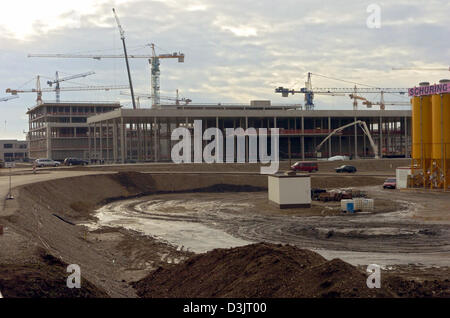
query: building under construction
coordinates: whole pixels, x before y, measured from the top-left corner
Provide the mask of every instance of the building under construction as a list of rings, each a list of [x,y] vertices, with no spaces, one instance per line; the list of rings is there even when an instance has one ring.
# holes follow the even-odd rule
[[[94,115],[112,111],[121,107],[119,103],[79,102],[56,102],[51,103],[45,102],[35,106],[27,111],[29,118],[29,130],[28,134],[29,146],[29,156],[34,159],[41,158],[49,158],[55,160],[63,160],[68,157],[89,158],[89,143],[87,118]]]
[[[160,108],[144,109],[117,109],[113,111],[88,117],[90,159],[113,163],[156,161],[170,161],[171,147],[179,141],[171,141],[171,132],[178,127],[192,128],[195,120],[202,120],[202,130],[212,127],[217,127],[223,132],[228,128],[280,128],[280,158],[288,158],[290,152],[292,158],[304,159],[317,157],[317,145],[336,128],[360,120],[366,123],[377,147],[376,151],[382,157],[410,157],[411,147],[411,110],[303,110],[297,106],[275,106],[268,104],[251,103],[250,105],[189,105],[185,106],[175,105],[164,105]],[[358,126],[354,125],[335,134],[322,146],[319,152],[322,157],[328,157],[336,155],[346,155],[356,158],[374,158],[375,154],[367,137]]]

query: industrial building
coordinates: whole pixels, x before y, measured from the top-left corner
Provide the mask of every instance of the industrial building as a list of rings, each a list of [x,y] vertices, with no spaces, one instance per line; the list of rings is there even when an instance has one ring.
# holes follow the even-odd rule
[[[28,134],[29,146],[29,156],[34,159],[41,158],[47,158],[55,160],[64,160],[66,157],[89,158],[88,129],[87,118],[94,115],[111,111],[120,108],[120,103],[108,102],[103,103],[97,102],[43,102],[28,110],[27,113],[29,117],[29,130]]]
[[[304,159],[317,157],[316,146],[335,129],[349,123],[359,120],[365,121],[382,157],[410,157],[411,147],[411,110],[304,110],[297,106],[278,106],[251,103],[247,105],[164,105],[160,108],[144,109],[117,109],[113,111],[88,117],[90,159],[113,163],[156,161],[170,161],[171,148],[178,141],[171,141],[171,132],[178,127],[192,128],[194,120],[202,120],[202,128],[218,127],[224,132],[225,128],[280,128],[280,158],[287,158],[290,150],[292,158]],[[375,155],[365,134],[356,125],[345,129],[331,137],[320,149],[320,156],[325,157],[336,155],[348,155],[354,158],[373,158]]]
[[[28,146],[28,141],[22,140],[0,140],[0,161],[7,162],[23,162],[28,160],[29,156],[28,151],[29,151]]]

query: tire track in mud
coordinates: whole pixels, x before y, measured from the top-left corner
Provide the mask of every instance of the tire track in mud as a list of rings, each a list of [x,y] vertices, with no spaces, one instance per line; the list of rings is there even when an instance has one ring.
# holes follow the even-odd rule
[[[230,198],[218,200],[204,198],[192,199],[192,193],[189,199],[154,199],[150,197],[112,203],[104,208],[113,210],[129,217],[139,219],[178,222],[197,223],[221,231],[248,242],[256,242],[287,243],[305,248],[322,249],[341,251],[388,253],[438,253],[450,251],[450,229],[447,225],[424,224],[407,217],[421,206],[416,203],[398,200],[405,208],[394,212],[359,214],[345,214],[337,216],[310,216],[306,217],[292,216],[270,216],[248,212],[248,208],[251,204],[237,202]]]

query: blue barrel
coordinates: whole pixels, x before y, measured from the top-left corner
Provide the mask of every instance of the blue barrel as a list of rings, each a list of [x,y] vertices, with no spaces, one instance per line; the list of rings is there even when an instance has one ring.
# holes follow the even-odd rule
[[[347,202],[346,206],[346,210],[351,213],[354,213],[354,202]]]

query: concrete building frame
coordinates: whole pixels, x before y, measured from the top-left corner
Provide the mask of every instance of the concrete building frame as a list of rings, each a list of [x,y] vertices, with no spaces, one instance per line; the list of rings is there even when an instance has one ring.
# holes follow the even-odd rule
[[[301,110],[296,108],[271,106],[267,107],[239,106],[197,105],[183,106],[167,105],[157,109],[119,109],[106,113],[96,115],[88,118],[89,158],[95,162],[117,163],[170,161],[171,148],[176,141],[171,141],[171,132],[178,127],[192,128],[194,120],[202,120],[202,128],[217,127],[224,132],[226,128],[280,128],[280,158],[287,159],[290,148],[292,158],[304,160],[316,157],[315,148],[330,132],[339,127],[357,120],[365,121],[378,148],[378,152],[384,157],[410,157],[411,145],[411,112],[406,110]],[[336,155],[348,155],[354,158],[373,158],[374,154],[367,138],[359,127],[354,125],[333,136],[320,150],[322,157],[328,157]]]

